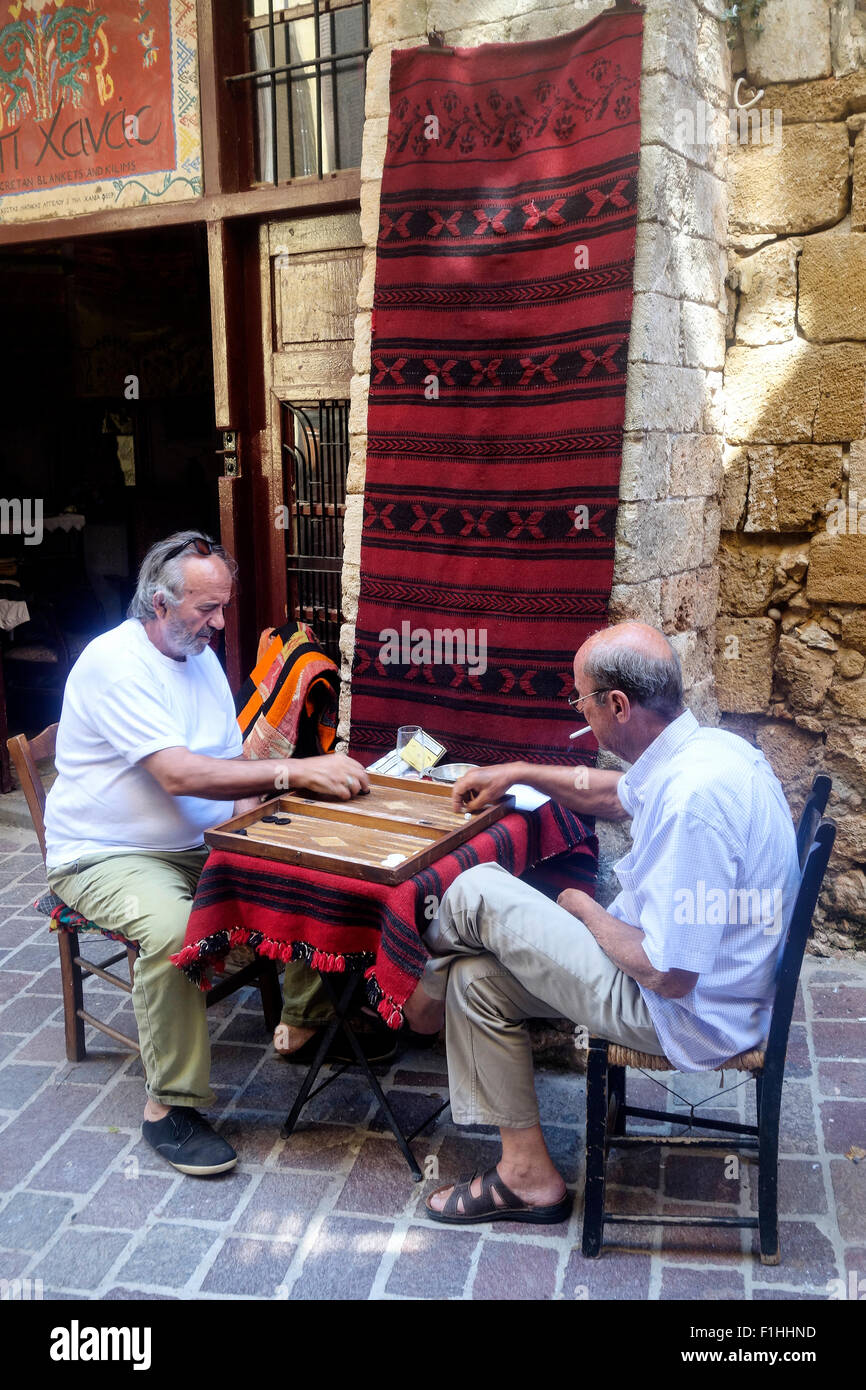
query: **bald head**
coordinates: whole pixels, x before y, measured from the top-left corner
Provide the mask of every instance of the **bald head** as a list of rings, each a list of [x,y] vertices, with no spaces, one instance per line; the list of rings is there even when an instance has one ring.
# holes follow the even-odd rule
[[[668,720],[676,718],[683,710],[682,675],[678,656],[665,636],[655,628],[639,622],[621,622],[594,634],[581,646],[576,657],[576,666],[595,690],[622,690],[632,704]]]

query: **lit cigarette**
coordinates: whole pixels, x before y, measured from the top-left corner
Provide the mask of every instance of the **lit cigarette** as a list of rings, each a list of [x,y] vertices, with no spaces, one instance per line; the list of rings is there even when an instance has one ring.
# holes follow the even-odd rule
[[[591,731],[591,726],[588,725],[569,734],[569,740],[573,740]]]

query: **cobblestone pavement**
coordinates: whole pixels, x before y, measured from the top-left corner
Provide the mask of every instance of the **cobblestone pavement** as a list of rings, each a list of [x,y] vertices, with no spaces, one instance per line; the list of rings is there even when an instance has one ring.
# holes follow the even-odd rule
[[[255,993],[240,992],[210,1011],[218,1127],[240,1151],[237,1170],[211,1181],[182,1177],[161,1162],[139,1137],[143,1092],[140,1063],[101,1034],[89,1036],[89,1058],[76,1066],[65,1061],[57,945],[31,905],[45,881],[33,834],[0,826],[0,1279],[41,1279],[44,1298],[117,1299],[708,1299],[824,1299],[866,1291],[866,1163],[844,1157],[855,1145],[866,1150],[866,963],[808,958],[791,1036],[783,1112],[780,1172],[782,1264],[764,1269],[753,1253],[754,1234],[735,1230],[607,1228],[611,1244],[596,1262],[581,1258],[579,1200],[568,1226],[530,1227],[504,1223],[460,1230],[425,1221],[422,1198],[436,1183],[415,1184],[389,1132],[383,1132],[360,1076],[349,1073],[313,1102],[313,1125],[284,1142],[278,1133],[302,1074],[272,1054]],[[748,1210],[755,1174],[744,1164],[738,1180],[722,1157],[633,1153],[610,1160],[611,1197],[621,1211],[734,1214]],[[569,1183],[581,1194],[583,1085],[580,1075],[546,1072],[537,1081],[551,1151]],[[409,1052],[394,1063],[384,1082],[401,1117],[420,1120],[446,1090],[445,1059],[437,1052]],[[499,1150],[491,1133],[454,1128],[446,1117],[415,1143],[416,1153],[446,1179],[494,1161]],[[710,1077],[669,1076],[672,1110],[708,1096],[704,1111],[741,1116],[754,1088]],[[127,1032],[135,1028],[129,1001],[95,979],[105,1015]],[[659,1108],[663,1094],[655,1080],[630,1072],[630,1101]]]

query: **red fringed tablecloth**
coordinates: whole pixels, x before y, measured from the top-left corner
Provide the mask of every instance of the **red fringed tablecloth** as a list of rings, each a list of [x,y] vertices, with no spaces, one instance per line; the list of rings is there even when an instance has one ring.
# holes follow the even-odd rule
[[[562,766],[595,762],[594,740],[569,745],[573,653],[592,632],[605,625],[612,580],[632,296],[640,135],[641,13],[607,13],[573,33],[533,42],[490,44],[444,52],[424,46],[394,52],[377,252],[359,598],[352,681],[351,752],[366,765],[392,748],[398,726],[418,723],[446,744],[450,760],[489,764],[517,759]]]
[[[597,840],[577,816],[550,801],[534,812],[513,812],[428,869],[394,887],[299,868],[249,856],[212,850],[197,888],[183,949],[171,959],[202,989],[209,989],[212,969],[219,971],[230,948],[245,943],[270,959],[303,960],[312,968],[325,971],[366,970],[369,998],[390,1027],[400,1027],[403,1005],[415,989],[428,957],[420,937],[443,894],[460,872],[476,864],[494,861],[554,896],[566,886],[581,886],[591,893],[597,864]]]

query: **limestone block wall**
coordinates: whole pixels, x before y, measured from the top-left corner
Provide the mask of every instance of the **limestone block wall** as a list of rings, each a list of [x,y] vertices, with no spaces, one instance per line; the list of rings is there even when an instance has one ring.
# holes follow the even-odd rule
[[[734,63],[751,86],[766,88],[758,108],[781,122],[780,139],[732,145],[729,158],[730,244],[728,344],[724,374],[726,440],[719,563],[721,582],[715,670],[723,722],[758,743],[773,764],[796,810],[817,770],[827,770],[835,782],[831,810],[838,822],[837,854],[821,906],[817,941],[837,946],[866,945],[866,421],[866,12],[851,0],[765,0],[760,36],[747,29]]]

